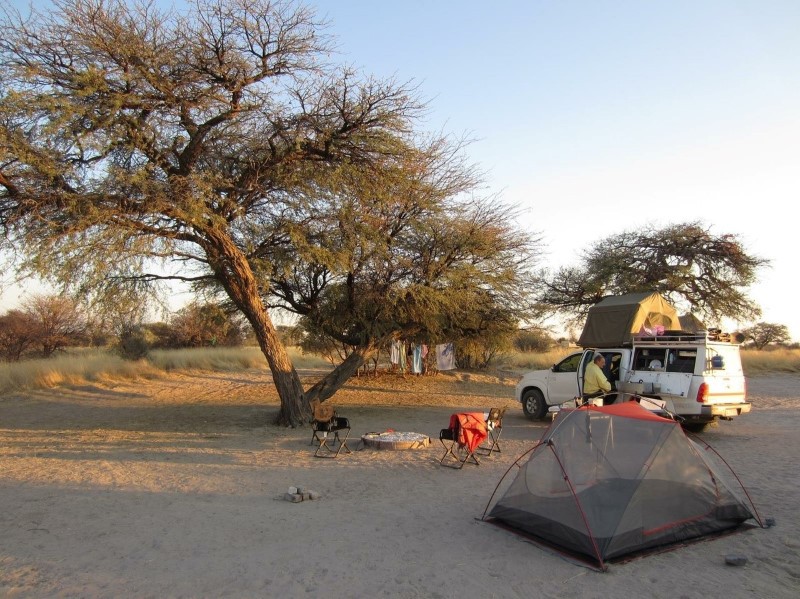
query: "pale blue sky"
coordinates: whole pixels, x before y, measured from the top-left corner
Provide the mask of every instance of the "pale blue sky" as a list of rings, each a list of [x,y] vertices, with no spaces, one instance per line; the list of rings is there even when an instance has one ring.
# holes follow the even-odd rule
[[[467,151],[470,159],[487,171],[487,190],[523,207],[522,224],[543,234],[548,254],[543,265],[554,268],[576,262],[580,251],[603,237],[647,224],[660,225],[702,218],[715,232],[739,234],[750,251],[773,262],[751,294],[764,308],[763,320],[788,325],[794,339],[800,341],[800,322],[793,295],[800,290],[794,252],[799,220],[790,214],[800,195],[800,5],[797,0],[727,1],[534,1],[319,0],[308,2],[331,21],[329,32],[337,37],[340,60],[362,68],[366,73],[416,81],[431,105],[425,127],[476,139]]]

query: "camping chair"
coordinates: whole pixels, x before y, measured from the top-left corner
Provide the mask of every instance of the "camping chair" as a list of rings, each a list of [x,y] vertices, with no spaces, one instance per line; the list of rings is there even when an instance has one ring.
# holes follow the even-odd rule
[[[311,405],[313,412],[311,446],[316,442],[318,446],[314,454],[315,457],[337,457],[342,450],[351,454],[351,450],[347,447],[347,441],[351,429],[348,418],[338,417],[332,406],[324,404],[317,400],[312,400]],[[333,433],[333,437],[329,437],[329,433]],[[343,438],[339,435],[343,432]],[[336,447],[338,442],[338,450]]]
[[[502,431],[502,421],[506,408],[491,408],[486,419],[486,426],[488,434],[487,439],[487,444],[477,448],[489,455],[494,451],[501,453],[499,441]]]
[[[451,415],[449,427],[440,430],[439,439],[445,449],[445,453],[440,460],[440,464],[452,468],[461,469],[468,460],[477,465],[481,465],[474,452],[480,444],[486,437],[486,426],[482,413],[462,413]],[[455,452],[456,448],[464,457],[459,457]],[[456,463],[444,463],[447,458]]]

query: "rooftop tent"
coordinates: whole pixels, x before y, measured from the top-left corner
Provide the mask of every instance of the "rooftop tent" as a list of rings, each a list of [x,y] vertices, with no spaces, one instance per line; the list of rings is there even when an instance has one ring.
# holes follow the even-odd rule
[[[617,296],[608,296],[590,308],[585,325],[578,343],[581,347],[616,347],[631,342],[633,335],[660,327],[664,330],[681,330],[679,317],[676,311],[660,294],[653,292],[644,292]]]
[[[744,491],[729,468],[713,450],[688,438],[678,423],[655,415],[632,401],[603,407],[588,406],[561,412],[499,500],[493,506],[491,499],[483,518],[504,525],[602,567],[605,561],[736,527],[755,515],[738,494]]]

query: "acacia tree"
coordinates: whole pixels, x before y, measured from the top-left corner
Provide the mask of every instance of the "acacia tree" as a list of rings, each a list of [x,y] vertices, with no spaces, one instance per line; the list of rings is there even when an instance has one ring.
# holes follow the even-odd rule
[[[746,294],[746,288],[755,282],[757,270],[769,263],[765,260],[748,254],[737,236],[729,234],[716,235],[699,222],[689,222],[660,228],[648,227],[610,236],[584,252],[579,266],[562,268],[554,273],[540,272],[537,299],[541,308],[566,316],[572,323],[582,321],[591,307],[605,296],[648,291],[657,291],[677,306],[715,322],[724,316],[737,320],[751,320],[760,314],[760,309]]]
[[[311,414],[300,380],[276,332],[263,298],[268,295],[274,256],[297,243],[309,250],[304,223],[294,221],[298,197],[324,196],[334,171],[343,166],[366,171],[414,149],[413,125],[423,107],[411,85],[358,77],[353,71],[321,64],[330,45],[311,9],[283,0],[196,0],[185,13],[159,11],[151,2],[112,0],[55,0],[53,11],[25,18],[7,9],[0,21],[0,218],[5,246],[17,251],[19,272],[42,274],[64,287],[118,300],[123,293],[137,293],[167,279],[218,284],[251,325],[270,368],[281,402],[279,422],[296,426],[309,421]]]
[[[474,188],[480,175],[462,162],[456,149],[438,140],[425,146],[423,150],[405,155],[403,161],[392,160],[378,171],[340,170],[328,197],[309,196],[304,209],[310,217],[294,219],[306,223],[301,237],[311,243],[310,248],[297,246],[272,257],[272,304],[301,316],[299,325],[307,335],[348,348],[347,357],[329,374],[307,391],[307,396],[324,399],[363,364],[367,357],[395,337],[431,342],[481,337],[500,330],[514,331],[526,305],[526,273],[533,262],[537,239],[514,226],[514,211],[491,198],[481,199],[459,195]],[[315,208],[320,200],[329,208],[323,213]]]
[[[758,350],[763,350],[768,344],[780,344],[790,342],[790,336],[788,328],[784,325],[774,323],[760,322],[742,331],[746,339],[750,340],[753,346]]]

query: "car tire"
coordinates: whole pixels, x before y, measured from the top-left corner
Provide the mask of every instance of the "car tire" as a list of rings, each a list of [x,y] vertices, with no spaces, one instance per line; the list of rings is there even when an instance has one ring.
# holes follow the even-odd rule
[[[705,431],[715,423],[711,422],[685,422],[681,424],[685,431],[692,433],[701,433]]]
[[[522,406],[526,417],[532,420],[543,420],[548,411],[548,407],[541,392],[537,389],[530,389],[525,392],[522,397]]]

